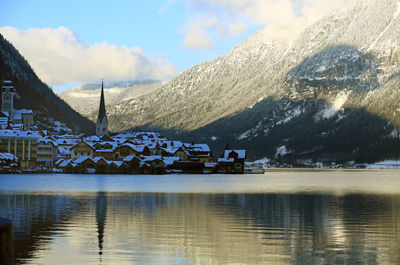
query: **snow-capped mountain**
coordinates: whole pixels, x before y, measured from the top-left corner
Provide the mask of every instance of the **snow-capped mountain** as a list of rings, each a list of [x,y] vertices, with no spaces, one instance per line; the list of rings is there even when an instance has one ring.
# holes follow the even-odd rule
[[[400,0],[362,0],[352,8],[335,11],[305,30],[297,40],[287,45],[275,43],[266,37],[266,29],[262,29],[242,43],[233,48],[231,52],[214,60],[194,66],[160,88],[144,96],[123,102],[117,105],[108,107],[110,125],[114,130],[140,126],[147,126],[169,130],[189,131],[194,135],[207,139],[218,147],[229,141],[234,145],[252,148],[257,155],[274,155],[285,146],[285,155],[291,154],[306,156],[340,154],[344,157],[359,158],[384,146],[396,146],[386,141],[397,141],[400,110]]]
[[[149,81],[137,81],[117,82],[107,83],[104,85],[105,91],[104,89],[106,104],[113,105],[117,104],[125,100],[133,99],[151,92],[152,91],[161,86],[162,82],[147,80]],[[59,95],[61,98],[82,115],[87,115],[98,110],[101,86],[101,84],[96,84],[90,83],[65,91]]]

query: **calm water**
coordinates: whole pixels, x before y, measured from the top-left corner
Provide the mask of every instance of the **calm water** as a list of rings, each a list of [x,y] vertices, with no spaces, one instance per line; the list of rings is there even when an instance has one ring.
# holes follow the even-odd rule
[[[14,220],[17,260],[19,264],[400,264],[400,172],[364,172],[334,171],[330,172],[278,172],[261,175],[176,175],[154,176],[36,175],[0,175],[0,215]]]

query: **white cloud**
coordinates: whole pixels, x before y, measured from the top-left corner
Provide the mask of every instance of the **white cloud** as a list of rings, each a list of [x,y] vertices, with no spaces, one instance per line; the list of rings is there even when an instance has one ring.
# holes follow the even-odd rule
[[[304,29],[334,10],[346,6],[353,4],[356,0],[256,0],[189,0],[191,11],[195,14],[186,27],[185,45],[187,48],[186,39],[187,35],[192,39],[196,39],[199,43],[201,38],[207,43],[214,43],[213,36],[217,33],[225,32],[223,35],[240,35],[244,33],[248,27],[255,26],[265,26],[269,38],[278,41],[288,41],[296,39]],[[214,24],[210,25],[204,22],[213,17]],[[194,23],[198,27],[191,27]],[[192,48],[204,48],[201,46]]]
[[[47,28],[33,28],[23,31],[8,26],[0,27],[0,33],[15,46],[28,61],[39,77],[47,83],[55,85],[76,82],[82,83],[98,81],[102,78],[106,80],[126,80],[147,79],[168,80],[177,74],[176,67],[158,58],[154,58],[144,53],[143,50],[137,47],[130,47],[113,45],[105,42],[88,45],[80,41],[76,35],[69,29],[64,27],[60,27],[55,29]]]
[[[215,44],[212,38],[208,35],[207,30],[208,28],[212,28],[217,25],[217,21],[213,18],[204,18],[197,21],[187,24],[184,30],[185,30],[186,34],[184,40],[184,47],[191,49],[208,49],[213,48]]]

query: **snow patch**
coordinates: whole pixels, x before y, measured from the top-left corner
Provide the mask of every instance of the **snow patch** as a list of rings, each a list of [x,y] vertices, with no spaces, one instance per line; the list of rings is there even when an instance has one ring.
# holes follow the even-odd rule
[[[238,140],[242,140],[249,137],[250,132],[251,134],[252,129],[248,130],[243,133],[237,137]]]
[[[286,146],[280,146],[282,147],[278,147],[276,150],[275,158],[278,158],[279,154],[281,156],[283,156],[287,154],[291,153],[292,152],[288,150]]]
[[[377,163],[367,165],[366,169],[395,169],[400,168],[400,161],[396,160],[384,160],[386,161],[375,162]]]
[[[287,114],[286,118],[277,122],[276,125],[278,125],[286,123],[290,121],[294,118],[300,115],[302,112],[300,108],[301,107],[297,107],[297,108],[290,110],[285,114]]]
[[[349,95],[350,95],[351,91],[341,91],[336,97],[335,99],[328,108],[326,108],[318,113],[316,118],[320,117],[324,119],[327,119],[333,117],[338,111],[342,109],[343,105],[345,104],[347,100]]]

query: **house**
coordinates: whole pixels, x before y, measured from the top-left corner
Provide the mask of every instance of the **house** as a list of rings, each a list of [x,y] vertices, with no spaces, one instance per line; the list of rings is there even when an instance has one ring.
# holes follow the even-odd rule
[[[141,156],[142,160],[141,163],[150,165],[149,166],[149,173],[154,174],[164,174],[165,172],[165,165],[161,156]]]
[[[234,173],[234,158],[227,158],[221,157],[223,158],[218,158],[217,163],[217,172],[220,173]]]
[[[217,162],[218,162],[217,171],[223,173],[236,173],[243,174],[244,172],[244,165],[246,157],[246,150],[225,150],[222,158],[219,158]]]
[[[94,153],[95,151],[94,147],[85,141],[83,140],[81,140],[70,148],[71,154],[71,158],[74,160],[82,156],[87,156],[85,157],[93,158]]]
[[[22,124],[23,126],[23,130],[27,130],[32,129],[33,125],[33,114],[32,110],[28,109],[20,109],[18,110],[14,110],[13,123],[18,124]]]
[[[37,141],[41,138],[36,132],[32,131],[26,131],[4,130],[0,130],[0,153],[10,153],[19,158],[21,168],[24,169],[33,168],[36,166],[37,154]]]
[[[183,149],[183,147],[179,147],[175,148],[173,152],[173,156],[178,157],[180,157],[180,160],[183,161],[187,161],[189,160],[189,156],[188,152]]]
[[[189,159],[193,161],[197,161],[205,163],[209,163],[213,162],[213,156],[211,151],[208,145],[206,144],[192,144],[189,146],[188,147],[186,143],[185,146],[186,149],[185,149],[189,154]]]
[[[126,157],[129,156],[134,155],[136,156],[143,153],[144,146],[139,147],[130,143],[125,143],[120,145],[115,148],[113,154],[113,158],[116,160],[121,160]]]
[[[76,168],[77,172],[81,174],[90,173],[95,173],[96,169],[96,163],[89,157],[85,156],[81,156],[72,162],[75,164],[76,164]]]
[[[39,138],[38,142],[37,143],[37,166],[43,166],[49,168],[50,168],[54,166],[54,161],[56,161],[58,157],[58,150],[59,152],[58,146],[54,141],[47,139],[43,138]]]
[[[140,166],[141,158],[137,156],[133,155],[128,155],[130,156],[126,156],[123,160],[124,163],[127,164],[128,168],[128,173],[139,173],[140,171]]]

